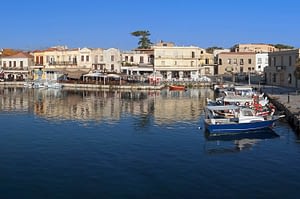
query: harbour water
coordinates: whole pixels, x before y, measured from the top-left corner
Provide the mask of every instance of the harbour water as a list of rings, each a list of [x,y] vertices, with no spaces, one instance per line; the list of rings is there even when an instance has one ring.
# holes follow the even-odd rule
[[[203,131],[202,112],[207,97],[212,98],[214,94],[210,89],[189,89],[185,91],[95,91],[11,88],[0,88],[0,184],[1,198],[141,198],[287,198],[297,198],[300,187],[300,144],[298,138],[290,126],[283,120],[278,122],[272,131],[258,132],[244,136],[209,137]]]

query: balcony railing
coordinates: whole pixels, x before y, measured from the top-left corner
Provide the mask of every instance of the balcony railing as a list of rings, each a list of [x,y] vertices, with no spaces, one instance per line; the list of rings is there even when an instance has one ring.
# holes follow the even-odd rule
[[[0,69],[5,70],[22,70],[27,71],[28,69],[28,67],[3,67]]]
[[[68,62],[70,61],[64,61],[60,62],[52,61],[53,62],[49,62],[48,65],[51,66],[55,65],[58,66],[64,66],[73,65],[77,65],[77,62],[72,62],[74,61]],[[35,63],[35,66],[43,66],[44,64],[39,63]]]

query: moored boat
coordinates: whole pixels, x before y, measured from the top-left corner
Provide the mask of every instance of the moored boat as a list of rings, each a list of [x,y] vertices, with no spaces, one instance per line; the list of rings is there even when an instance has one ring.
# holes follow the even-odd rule
[[[204,121],[205,127],[208,132],[217,134],[228,133],[238,133],[256,130],[273,127],[274,123],[280,118],[284,117],[284,115],[272,115],[262,116],[256,115],[254,110],[249,108],[242,107],[231,105],[225,106],[205,106],[205,117]]]
[[[169,88],[169,90],[186,90],[186,87],[183,85],[170,85]]]

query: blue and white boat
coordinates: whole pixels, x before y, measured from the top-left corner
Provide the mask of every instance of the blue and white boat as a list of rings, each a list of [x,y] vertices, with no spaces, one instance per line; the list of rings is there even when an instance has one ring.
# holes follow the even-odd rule
[[[284,117],[284,115],[277,115],[257,116],[253,109],[232,105],[225,106],[206,106],[204,110],[205,114],[204,122],[206,130],[210,133],[216,134],[231,133],[238,133],[251,131],[258,130],[266,128],[272,128],[275,122],[280,118]]]

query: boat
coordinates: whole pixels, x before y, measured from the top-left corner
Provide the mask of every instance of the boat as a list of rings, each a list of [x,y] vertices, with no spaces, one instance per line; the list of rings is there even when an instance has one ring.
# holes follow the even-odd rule
[[[283,115],[270,115],[264,116],[256,115],[255,111],[250,108],[233,105],[229,105],[225,106],[206,106],[204,110],[205,114],[204,122],[206,131],[210,133],[216,134],[229,133],[238,133],[262,129],[267,128],[272,128],[277,120],[285,116]]]
[[[46,81],[44,84],[47,88],[60,89],[64,86],[63,85],[56,81]]]
[[[183,85],[170,85],[169,88],[169,90],[186,90],[186,87]]]

